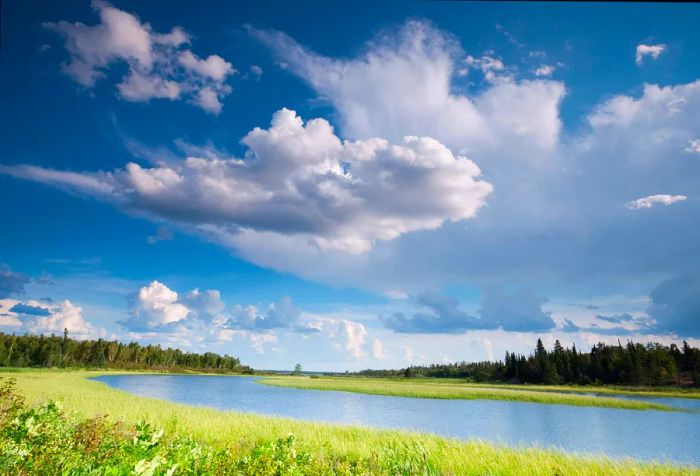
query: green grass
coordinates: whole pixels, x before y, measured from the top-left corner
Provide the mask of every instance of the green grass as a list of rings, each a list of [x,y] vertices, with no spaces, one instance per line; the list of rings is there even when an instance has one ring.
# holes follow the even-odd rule
[[[660,398],[673,398],[700,399],[700,388],[656,387],[623,386],[615,385],[610,386],[592,385],[543,385],[531,384],[481,383],[452,378],[432,378],[420,377],[407,379],[402,377],[392,378],[358,377],[351,377],[366,380],[374,379],[401,382],[410,382],[416,384],[445,385],[467,385],[471,387],[492,388],[567,393],[594,393],[604,395],[614,395],[637,396]]]
[[[476,441],[462,441],[406,432],[376,430],[356,427],[322,424],[236,412],[225,412],[199,407],[187,406],[129,394],[87,379],[105,372],[79,372],[33,371],[29,372],[14,372],[0,375],[17,379],[18,389],[31,405],[50,400],[61,401],[65,411],[77,418],[106,414],[109,421],[122,421],[130,425],[142,420],[164,429],[169,434],[191,437],[195,441],[238,454],[246,454],[292,433],[300,446],[300,450],[312,455],[316,469],[308,474],[332,474],[328,468],[334,468],[328,461],[345,461],[369,468],[364,474],[422,474],[414,471],[401,471],[401,466],[431,468],[438,474],[471,475],[599,475],[603,474],[624,475],[700,474],[700,469],[667,464],[635,462],[631,460],[615,461],[600,457],[573,456],[562,452],[532,448],[514,448]],[[395,462],[394,469],[387,469],[385,458]],[[408,464],[413,458],[423,461],[422,465]]]
[[[521,385],[474,383],[473,385],[488,388],[514,388],[524,390],[569,393],[593,393],[603,395],[612,395],[635,396],[658,398],[671,398],[700,399],[700,390],[695,388],[689,389],[685,389],[669,387],[656,388],[652,387],[598,386],[551,385]]]
[[[396,379],[329,377],[314,378],[302,377],[266,377],[259,381],[264,384],[276,386],[318,390],[331,390],[380,395],[424,398],[473,400],[478,399],[526,402],[545,404],[562,404],[580,406],[591,406],[621,409],[644,410],[685,411],[666,405],[642,401],[574,394],[569,390],[557,391],[550,387],[524,387],[488,385],[440,381],[432,382],[428,379],[417,380],[409,379],[402,380]]]

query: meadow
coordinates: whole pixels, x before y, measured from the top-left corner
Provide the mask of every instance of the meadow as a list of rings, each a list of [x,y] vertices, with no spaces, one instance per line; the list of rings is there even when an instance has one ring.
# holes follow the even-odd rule
[[[259,382],[269,385],[305,389],[343,391],[377,395],[425,398],[474,400],[479,399],[524,402],[547,404],[558,404],[640,410],[682,411],[667,405],[650,402],[579,394],[574,392],[588,392],[653,396],[669,396],[667,392],[635,392],[597,387],[576,387],[524,386],[485,384],[477,384],[457,381],[456,379],[394,379],[351,377],[298,377],[286,376],[264,378]],[[672,396],[682,395],[697,398],[697,393],[677,393]]]
[[[0,373],[0,377],[16,379],[16,393],[27,399],[19,417],[2,420],[3,448],[0,457],[0,470],[7,474],[91,474],[106,474],[107,468],[114,468],[111,474],[252,474],[365,474],[428,475],[432,474],[499,475],[598,475],[602,474],[625,475],[700,474],[700,469],[669,464],[606,459],[598,456],[577,456],[558,451],[533,448],[513,448],[477,441],[462,441],[421,434],[322,424],[236,412],[226,412],[134,396],[87,379],[105,372],[36,370]],[[2,411],[7,413],[9,396],[3,398]],[[61,407],[45,403],[56,400]],[[54,441],[57,451],[50,452]]]

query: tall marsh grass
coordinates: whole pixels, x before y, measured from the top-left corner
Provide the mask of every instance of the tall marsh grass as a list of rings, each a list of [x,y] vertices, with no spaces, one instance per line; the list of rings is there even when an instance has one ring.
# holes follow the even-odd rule
[[[700,388],[660,387],[650,387],[607,385],[553,385],[474,382],[452,378],[430,378],[420,377],[407,379],[401,378],[353,377],[362,380],[385,380],[399,382],[409,382],[415,385],[436,385],[461,386],[479,388],[487,388],[545,392],[570,393],[576,394],[589,393],[605,395],[637,396],[659,398],[671,398],[700,399]]]
[[[270,377],[259,380],[266,385],[307,389],[343,391],[379,395],[423,398],[472,400],[479,399],[548,404],[556,404],[638,410],[684,411],[681,409],[657,403],[606,397],[583,395],[567,392],[558,392],[550,390],[518,389],[502,386],[485,386],[462,383],[447,383],[443,381],[432,383],[424,381],[398,380],[366,378],[357,378],[329,377],[312,379],[304,377]]]
[[[102,415],[106,425],[121,424],[132,437],[140,424],[156,435],[162,428],[165,447],[162,458],[184,458],[185,463],[171,474],[218,474],[204,471],[207,465],[202,463],[200,471],[184,469],[199,467],[190,458],[188,451],[203,455],[225,454],[226,468],[245,468],[231,474],[304,474],[482,475],[699,475],[700,469],[669,464],[612,460],[602,457],[569,455],[563,452],[533,448],[513,448],[476,441],[461,441],[420,434],[323,424],[182,405],[128,394],[87,379],[100,372],[63,372],[41,371],[0,375],[17,379],[17,392],[24,396],[29,407],[56,400],[61,404],[63,417],[78,424]],[[159,464],[153,472],[147,473],[150,455],[139,469],[145,474],[165,474],[171,466]],[[268,473],[255,470],[258,463],[279,469]],[[48,471],[28,471],[8,474],[60,474]],[[183,456],[178,448],[188,448]],[[94,474],[104,474],[99,469]],[[67,472],[63,474],[88,474]]]

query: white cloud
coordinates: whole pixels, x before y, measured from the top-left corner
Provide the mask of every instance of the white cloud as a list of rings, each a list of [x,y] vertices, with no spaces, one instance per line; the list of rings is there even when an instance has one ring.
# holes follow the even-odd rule
[[[257,353],[262,354],[265,352],[265,344],[275,344],[278,339],[276,335],[267,333],[263,334],[250,334],[251,344],[253,348]]]
[[[2,166],[0,171],[68,188],[112,202],[123,208],[176,224],[187,225],[215,238],[239,235],[246,230],[298,236],[323,249],[339,249],[351,252],[362,252],[370,249],[375,240],[390,240],[411,231],[436,229],[447,221],[464,220],[475,216],[492,190],[491,184],[479,179],[480,171],[475,163],[463,156],[456,156],[438,141],[425,137],[406,137],[398,146],[378,138],[351,142],[338,139],[328,121],[315,119],[304,124],[294,111],[283,109],[274,114],[270,129],[255,128],[241,140],[248,148],[245,160],[226,157],[210,158],[190,157],[182,161],[172,161],[148,168],[132,163],[115,172],[78,174],[24,166]]]
[[[82,308],[73,304],[68,299],[47,307],[50,313],[50,316],[37,317],[31,320],[27,323],[27,327],[38,333],[61,333],[64,329],[68,329],[69,333],[78,336],[85,336],[94,334],[94,328],[86,321],[82,318]]]
[[[186,50],[180,54],[178,61],[186,68],[199,74],[210,78],[218,82],[222,82],[228,75],[236,73],[230,63],[226,62],[223,58],[218,55],[209,55],[206,60],[200,59],[189,50]]]
[[[512,79],[508,74],[501,74],[505,69],[504,63],[499,59],[486,54],[481,57],[476,58],[470,55],[467,56],[465,62],[468,68],[464,70],[460,70],[459,75],[466,75],[469,68],[480,70],[487,82],[494,83],[500,81],[508,81]]]
[[[413,364],[414,362],[414,357],[415,355],[413,349],[409,346],[405,346],[403,355],[402,360],[407,363],[409,364]]]
[[[493,345],[490,339],[486,338],[481,338],[471,341],[467,346],[467,351],[472,357],[472,361],[494,361]]]
[[[700,161],[688,160],[682,148],[700,132],[700,82],[675,85],[645,85],[641,95],[614,95],[593,110],[588,125],[560,137],[559,104],[564,91],[563,83],[547,80],[485,84],[477,94],[463,93],[453,81],[456,64],[465,57],[452,37],[418,23],[395,32],[381,36],[354,59],[328,58],[314,53],[281,34],[256,32],[275,49],[282,60],[332,105],[344,136],[365,138],[380,136],[399,143],[407,131],[417,136],[432,136],[455,151],[466,150],[496,190],[475,221],[454,224],[447,218],[431,232],[404,233],[392,240],[370,239],[361,230],[366,208],[349,208],[351,215],[327,211],[327,199],[317,201],[319,176],[314,174],[311,186],[286,171],[280,174],[295,192],[311,190],[302,213],[294,206],[281,210],[289,197],[263,180],[265,167],[251,165],[268,160],[253,151],[239,163],[217,153],[190,154],[207,160],[169,161],[157,167],[135,168],[103,175],[59,172],[33,167],[2,167],[4,171],[115,202],[128,211],[187,225],[203,236],[224,244],[243,258],[265,266],[328,283],[347,284],[373,289],[415,293],[458,281],[466,283],[503,282],[517,289],[524,282],[548,283],[551,287],[585,286],[595,270],[595,286],[643,281],[651,276],[671,275],[693,264],[680,256],[692,255],[697,244],[697,200],[690,199],[665,213],[630,213],[622,204],[657,190],[690,196],[698,187]],[[360,230],[349,233],[373,248],[360,256],[337,251],[350,248],[329,231],[327,216],[342,216],[342,225]],[[254,208],[237,208],[234,220],[220,210],[238,202],[238,196],[253,197]],[[220,186],[230,175],[242,174],[244,187]],[[193,177],[201,178],[204,201],[197,195],[186,195],[197,182]],[[289,222],[323,224],[320,228],[292,229]],[[253,223],[242,211],[266,218],[266,223]],[[297,162],[286,163],[292,170],[307,170]],[[207,211],[206,220],[192,221],[193,210],[196,217]],[[121,184],[122,175],[140,185]],[[382,220],[373,222],[373,229],[384,229]],[[351,197],[367,200],[351,188]],[[432,190],[415,196],[439,196]],[[281,167],[274,160],[267,172]],[[267,192],[273,199],[259,200]]]
[[[20,302],[20,301],[13,299],[0,299],[0,327],[9,327],[16,328],[20,327],[22,323],[19,319],[18,314],[10,311],[10,309]]]
[[[235,337],[240,336],[245,336],[247,332],[233,329],[222,328],[215,331],[216,340],[224,342],[228,342],[232,341]]]
[[[634,200],[627,203],[627,207],[631,209],[635,209],[650,208],[656,204],[662,204],[667,206],[680,201],[684,201],[688,198],[684,195],[674,195],[661,194],[657,195],[652,195]]]
[[[616,95],[602,103],[588,116],[589,128],[561,139],[550,156],[505,140],[470,154],[479,164],[495,191],[476,219],[461,225],[447,223],[431,233],[407,234],[391,241],[379,242],[361,259],[352,259],[328,249],[319,250],[303,238],[285,237],[260,231],[221,236],[216,240],[255,263],[327,283],[354,285],[379,291],[400,291],[415,294],[425,291],[426,283],[433,289],[453,283],[455,279],[477,284],[502,281],[516,287],[536,275],[543,286],[578,286],[591,276],[591,269],[597,269],[596,285],[601,285],[601,276],[610,280],[605,286],[651,278],[687,267],[690,263],[679,256],[692,253],[699,233],[691,217],[697,212],[697,202],[689,197],[699,187],[700,162],[687,159],[682,146],[697,136],[700,126],[700,81],[670,86],[647,84],[638,96]],[[675,210],[688,218],[679,221],[677,214],[653,214],[628,213],[623,204],[661,188],[690,198]],[[610,239],[611,234],[634,237],[635,246],[620,246]]]
[[[263,69],[260,66],[256,65],[251,65],[250,68],[251,73],[255,76],[257,80],[261,80],[260,79],[263,73]]]
[[[636,48],[635,60],[638,65],[642,64],[646,56],[650,56],[652,60],[656,60],[665,50],[666,46],[662,44],[653,45],[639,44]]]
[[[553,74],[555,70],[555,66],[549,65],[543,65],[541,66],[535,70],[535,75],[539,77],[549,77]]]
[[[379,339],[374,339],[372,347],[372,355],[375,359],[379,360],[383,359],[386,355],[385,349],[383,344],[382,343]]]
[[[136,71],[131,71],[125,80],[117,85],[119,91],[123,99],[136,102],[143,101],[147,101],[153,98],[161,98],[173,100],[179,98],[181,91],[180,85],[176,82],[171,80],[167,80],[161,77],[152,75],[144,75]]]
[[[212,113],[216,114],[220,113],[222,106],[221,102],[219,100],[218,95],[216,91],[209,87],[201,88],[198,93],[196,102],[200,105],[201,108]]]
[[[342,319],[340,322],[340,335],[345,339],[345,348],[356,360],[365,356],[364,346],[367,331],[364,325],[360,323]]]
[[[366,327],[362,323],[342,318],[338,319],[334,318],[321,318],[305,322],[305,329],[310,330],[315,330],[320,333],[325,335],[330,339],[336,342],[336,349],[345,351],[354,359],[362,359],[366,357],[365,342],[368,333]]]
[[[317,318],[303,317],[301,311],[293,305],[291,298],[285,296],[278,301],[270,304],[262,312],[254,305],[226,307],[219,290],[214,289],[202,291],[196,288],[188,292],[180,294],[157,281],[153,281],[131,297],[129,319],[118,322],[128,331],[126,337],[151,342],[190,347],[198,343],[218,344],[237,340],[249,342],[252,350],[259,355],[265,354],[267,350],[280,351],[273,345],[278,344],[279,336],[277,331],[286,338],[285,342],[289,344],[290,336],[305,339],[312,336],[323,336],[327,345],[331,344],[339,351],[353,359],[362,359],[366,357],[366,344],[367,330],[362,323],[343,318]],[[6,306],[0,300],[0,317]],[[9,309],[18,301],[9,300]],[[0,326],[6,321],[10,324],[9,319],[1,319]]]
[[[223,317],[221,315],[226,306],[222,300],[219,290],[209,290],[201,291],[196,288],[184,294],[181,300],[182,304],[187,307],[190,314],[204,321],[212,322]]]
[[[594,129],[593,134],[598,141],[609,141],[614,133],[617,137],[617,142],[624,140],[650,144],[656,148],[677,140],[676,144],[691,141],[699,123],[692,114],[700,102],[700,79],[691,83],[664,87],[652,84],[644,84],[642,95],[637,98],[625,95],[615,96],[596,107],[587,120]],[[625,157],[630,154],[630,150],[626,150]],[[640,153],[635,147],[634,153]],[[665,156],[658,159],[665,160]]]
[[[218,113],[221,108],[220,100],[230,92],[230,87],[224,84],[225,79],[236,72],[230,63],[215,54],[203,59],[198,58],[191,50],[182,48],[190,42],[190,36],[179,27],[174,27],[169,33],[161,34],[154,32],[148,23],[142,23],[138,17],[114,7],[105,1],[95,0],[91,4],[100,17],[100,23],[94,26],[63,21],[56,23],[46,23],[46,27],[56,31],[65,37],[65,47],[70,55],[70,61],[64,65],[65,72],[86,88],[92,88],[98,79],[105,77],[110,66],[119,63],[126,63],[129,71],[116,87],[124,100],[141,102],[156,98],[173,100],[185,98],[209,112]]]
[[[82,317],[82,308],[74,304],[69,300],[58,301],[42,300],[30,300],[23,302],[12,299],[1,299],[0,304],[0,326],[17,328],[25,332],[40,334],[62,334],[65,328],[73,338],[83,339],[92,338],[104,335],[105,331],[92,325]]]
[[[692,139],[688,141],[688,145],[684,150],[687,152],[700,154],[700,139],[696,138],[697,139]]]
[[[131,317],[122,323],[128,328],[141,329],[155,329],[165,325],[176,323],[187,318],[189,313],[189,309],[178,301],[178,293],[170,289],[163,284],[157,281],[152,281],[149,285],[142,287],[134,297],[131,304]]]
[[[250,305],[244,307],[240,305],[236,305],[232,311],[232,318],[225,324],[231,327],[243,329],[258,329],[299,328],[299,319],[301,312],[292,302],[291,297],[285,296],[277,302],[270,304],[264,312],[260,312],[256,306]]]
[[[465,56],[455,38],[423,21],[410,21],[397,30],[386,31],[369,44],[365,54],[350,60],[325,57],[307,49],[282,32],[251,30],[254,35],[274,50],[282,63],[312,86],[320,97],[333,105],[339,115],[343,132],[348,137],[357,138],[384,137],[395,141],[407,134],[433,137],[458,151],[467,146],[470,151],[507,142],[516,147],[524,144],[538,148],[551,149],[556,143],[561,126],[558,114],[558,106],[565,93],[563,83],[553,81],[495,81],[505,67],[501,61],[491,56],[468,60],[495,83],[473,97],[452,93],[451,83],[456,67]]]

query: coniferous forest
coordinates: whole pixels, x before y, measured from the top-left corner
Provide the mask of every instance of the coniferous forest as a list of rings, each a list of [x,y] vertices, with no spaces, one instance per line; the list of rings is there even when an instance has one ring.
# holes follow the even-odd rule
[[[508,383],[655,386],[700,386],[700,349],[692,347],[685,340],[679,348],[675,343],[668,346],[656,343],[643,344],[631,342],[614,345],[600,343],[592,347],[590,352],[581,352],[574,346],[564,348],[558,340],[549,352],[539,338],[533,352],[529,356],[507,352],[503,361],[462,362],[416,366],[395,370],[362,370],[355,375],[378,377],[423,377],[468,379],[479,382],[504,382]],[[62,336],[0,334],[0,367],[112,368],[137,370],[192,371],[223,373],[253,373],[253,369],[243,364],[235,357],[208,352],[201,354],[153,345],[143,345],[133,342],[127,344],[116,341],[72,339],[65,331]]]
[[[558,340],[549,352],[539,338],[534,351],[528,356],[506,352],[504,361],[462,362],[424,366],[413,366],[398,370],[363,370],[358,375],[381,377],[425,377],[469,379],[480,382],[500,382],[542,384],[595,384],[641,386],[700,386],[700,349],[694,348],[684,341],[680,348],[674,344],[667,346],[656,343],[643,344],[630,342],[625,344],[609,345],[600,343],[592,347],[590,352],[581,352],[574,346],[565,349]]]
[[[208,352],[201,354],[182,351],[178,349],[164,348],[158,345],[141,345],[135,342],[126,344],[116,341],[107,341],[103,339],[91,340],[77,340],[69,337],[66,330],[62,336],[26,335],[19,335],[0,333],[0,367],[13,367],[108,368],[137,370],[190,371],[221,373],[252,373],[252,368],[241,364],[239,358]]]

